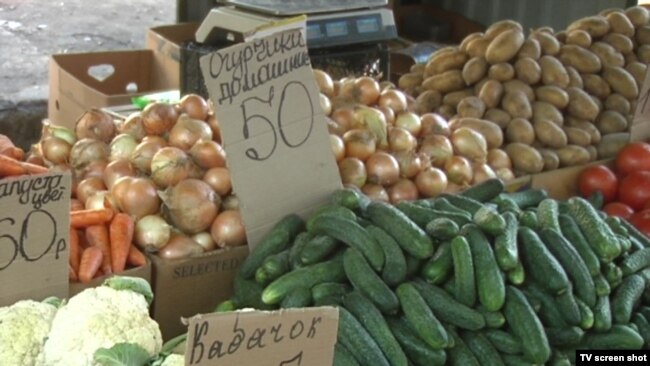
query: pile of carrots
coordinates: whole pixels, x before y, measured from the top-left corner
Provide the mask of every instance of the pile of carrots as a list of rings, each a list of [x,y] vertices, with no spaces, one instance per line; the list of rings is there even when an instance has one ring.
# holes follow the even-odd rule
[[[45,166],[23,161],[25,157],[25,153],[22,149],[15,146],[11,140],[7,136],[0,134],[0,178],[21,176],[23,175],[40,174],[45,173],[49,170]]]

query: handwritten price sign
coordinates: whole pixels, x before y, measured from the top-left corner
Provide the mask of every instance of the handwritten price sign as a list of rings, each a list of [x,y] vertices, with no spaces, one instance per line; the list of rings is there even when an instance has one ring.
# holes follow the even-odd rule
[[[293,212],[305,214],[325,200],[330,193],[342,185],[331,149],[325,119],[319,103],[319,92],[313,76],[305,40],[300,30],[296,29],[236,45],[205,56],[201,60],[201,67],[209,94],[216,107],[216,115],[220,123],[234,190],[241,201],[240,207],[246,227],[249,246],[254,247],[263,235],[283,216]]]
[[[67,278],[70,195],[71,179],[69,174],[47,174],[35,176],[0,180],[0,255],[0,306],[8,305],[18,300],[28,298],[39,299],[49,296],[67,296],[68,288]]]

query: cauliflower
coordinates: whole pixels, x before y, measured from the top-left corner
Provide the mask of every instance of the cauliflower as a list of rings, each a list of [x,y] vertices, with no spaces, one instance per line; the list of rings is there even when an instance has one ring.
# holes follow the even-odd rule
[[[184,366],[185,364],[185,357],[184,355],[174,354],[169,354],[171,355],[167,356],[161,366]]]
[[[140,346],[152,357],[160,352],[162,344],[161,332],[157,323],[149,317],[148,307],[153,296],[149,285],[145,280],[128,277],[114,277],[109,279],[100,287],[87,289],[72,298],[59,310],[54,318],[48,339],[43,350],[45,366],[96,366],[100,365],[93,358],[95,351],[101,348],[109,348],[118,343],[130,343]]]
[[[39,302],[31,300],[24,300],[7,307],[0,307],[0,358],[2,364],[11,365],[33,366],[42,364],[39,358],[53,319],[57,311],[57,307],[51,303],[45,302]]]

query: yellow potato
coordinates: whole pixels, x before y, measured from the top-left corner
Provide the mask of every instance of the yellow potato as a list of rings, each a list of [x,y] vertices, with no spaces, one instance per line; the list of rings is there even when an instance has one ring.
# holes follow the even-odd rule
[[[515,171],[525,174],[533,174],[541,172],[544,167],[543,159],[539,151],[532,147],[522,143],[511,143],[506,146],[505,150],[510,157]]]
[[[439,55],[431,59],[427,65],[424,72],[428,75],[435,75],[443,73],[450,70],[461,70],[468,59],[466,53],[460,50],[453,50],[455,51],[446,52]]]
[[[521,118],[513,118],[508,124],[506,128],[506,138],[508,142],[517,142],[530,145],[536,140],[535,131],[533,126],[528,120]]]
[[[462,75],[463,79],[467,85],[472,85],[484,78],[487,72],[488,67],[487,63],[483,57],[474,57],[469,60],[464,66],[462,71]]]
[[[442,96],[439,91],[431,90],[426,90],[418,95],[414,104],[414,112],[420,115],[431,112],[440,106],[442,102]]]
[[[523,28],[521,24],[515,21],[511,20],[502,20],[494,23],[489,27],[487,29],[485,33],[485,38],[492,40],[501,34],[507,31],[511,30],[515,30],[523,32]]]
[[[445,72],[441,74],[431,76],[425,79],[422,85],[425,89],[430,90],[436,90],[442,93],[446,93],[454,91],[459,90],[465,87],[465,84],[463,80],[461,70],[451,70]]]
[[[485,33],[481,32],[475,32],[466,36],[461,42],[459,46],[459,49],[465,52],[467,52],[467,48],[470,42],[476,39],[483,38]]]
[[[574,68],[570,66],[565,66],[566,70],[568,75],[569,75],[569,82],[568,87],[571,87],[584,88],[584,82],[583,82],[581,74]]]
[[[616,50],[621,53],[625,55],[632,52],[634,47],[634,42],[633,44],[632,39],[619,33],[610,33],[603,37],[602,41],[610,45]]]
[[[650,45],[645,44],[639,47],[638,46],[637,53],[638,61],[642,62],[642,63],[646,64],[650,63]]]
[[[609,84],[600,76],[596,74],[583,74],[582,78],[584,85],[584,90],[588,93],[602,99],[606,99],[612,92]]]
[[[590,145],[585,147],[588,152],[590,156],[590,162],[598,159],[598,152],[597,147],[593,145]]]
[[[614,93],[607,97],[604,107],[608,110],[612,110],[620,113],[627,116],[631,111],[631,106],[629,100],[620,94]]]
[[[485,138],[488,148],[499,148],[503,143],[504,138],[502,129],[498,125],[491,121],[477,118],[460,118],[454,126],[456,128],[466,127],[474,130],[480,133]]]
[[[582,89],[572,87],[566,89],[570,99],[567,109],[569,114],[580,119],[583,119],[591,121],[595,120],[599,113],[599,108],[597,103]]]
[[[639,89],[634,77],[628,71],[621,67],[604,67],[603,77],[610,85],[614,92],[618,93],[628,99],[636,99],[639,94]]]
[[[423,78],[423,74],[418,72],[411,72],[401,76],[398,81],[398,85],[399,89],[406,90],[411,90],[418,86],[422,85]]]
[[[528,37],[524,42],[517,56],[519,58],[531,58],[537,61],[541,56],[541,47],[539,41],[533,38]]]
[[[549,26],[543,26],[545,27],[540,27],[534,30],[535,33],[545,33],[553,35],[555,32],[553,28]]]
[[[634,36],[635,32],[635,28],[631,21],[624,13],[614,12],[607,15],[606,18],[610,26],[610,31],[613,33],[623,34],[624,35],[630,37]]]
[[[593,123],[585,120],[578,119],[574,117],[569,116],[565,118],[566,126],[578,128],[588,133],[590,136],[592,144],[596,144],[600,142],[602,136],[599,131]]]
[[[633,25],[637,28],[647,24],[650,20],[650,16],[647,9],[641,6],[634,6],[625,10],[625,14]]]
[[[504,89],[503,85],[499,82],[494,80],[489,80],[484,83],[479,93],[479,97],[485,104],[489,108],[493,108],[498,106],[501,102],[504,93]]]
[[[515,76],[515,70],[513,66],[509,63],[504,62],[502,63],[495,64],[489,67],[488,74],[488,78],[502,82],[504,82],[513,79]]]
[[[650,44],[650,25],[644,25],[636,30],[635,39],[638,45],[645,45]]]
[[[495,123],[501,128],[505,128],[511,120],[512,118],[507,112],[499,108],[492,108],[485,111],[484,119]]]
[[[459,104],[462,100],[466,98],[474,95],[473,89],[469,88],[445,94],[442,101],[443,105],[448,105],[453,107],[456,109]]]
[[[550,149],[540,148],[538,150],[543,158],[544,166],[543,171],[551,171],[559,168],[560,162],[559,158],[556,152]]]
[[[457,107],[457,112],[460,117],[469,117],[478,119],[482,118],[485,112],[486,108],[485,104],[482,100],[475,96],[471,96],[465,98],[461,100]]]
[[[586,131],[582,129],[575,127],[564,127],[564,131],[567,137],[568,144],[576,145],[585,147],[591,145],[591,135]]]
[[[476,95],[479,95],[481,90],[485,84],[489,81],[494,81],[487,78],[487,74],[486,77],[475,83],[473,87],[475,96]]]
[[[532,85],[537,84],[541,79],[541,68],[537,62],[537,61],[529,57],[520,58],[516,61],[514,66],[517,78],[523,82]]]
[[[600,71],[602,66],[601,61],[596,55],[585,48],[574,45],[563,45],[561,48],[558,58],[564,65],[573,67],[581,73],[596,73]]]
[[[563,147],[567,145],[568,141],[567,137],[562,128],[558,125],[548,120],[542,120],[535,121],[533,124],[534,129],[537,140],[545,146],[553,148],[558,148]]]
[[[540,58],[539,62],[542,72],[542,83],[545,85],[555,85],[561,88],[566,88],[569,84],[570,79],[566,69],[558,59],[552,56],[544,56]]]
[[[592,40],[591,35],[585,31],[580,29],[576,29],[571,31],[566,34],[566,39],[565,43],[568,45],[576,45],[581,47],[586,48],[590,47]]]
[[[544,86],[537,87],[535,91],[537,100],[549,103],[559,109],[564,109],[568,105],[569,101],[569,96],[567,92],[563,89],[552,85]]]
[[[553,105],[549,103],[540,101],[535,101],[532,106],[533,110],[533,116],[532,120],[534,124],[540,121],[549,121],[561,127],[564,123],[564,117],[561,111]]]
[[[615,12],[622,13],[623,13],[623,10],[619,8],[608,8],[601,10],[598,14],[598,15],[606,17],[610,14]]]
[[[613,47],[607,43],[603,42],[594,42],[590,48],[590,49],[600,60],[603,66],[616,66],[623,67],[625,64],[625,60],[624,56]]]
[[[638,58],[636,54],[637,53],[632,52],[624,55],[625,59],[626,66],[634,62],[638,62]]]
[[[622,132],[620,133],[609,134],[603,136],[597,147],[598,151],[598,159],[606,159],[615,157],[620,150],[630,142],[630,134],[627,132]]]
[[[454,107],[447,105],[443,104],[436,109],[435,112],[444,118],[448,120],[452,118],[456,113],[456,109]]]
[[[626,66],[626,71],[633,76],[639,88],[644,83],[647,69],[647,65],[637,61],[630,63]]]
[[[511,92],[522,92],[531,103],[535,100],[535,92],[531,86],[521,81],[522,80],[514,79],[516,80],[511,80],[504,83],[503,85],[506,93]]]
[[[567,35],[568,36],[566,31],[562,30],[554,34],[555,38],[562,44],[566,43],[567,39]]]
[[[586,30],[593,38],[602,37],[610,31],[610,25],[606,18],[602,16],[596,15],[598,16],[590,16],[582,18],[573,22],[567,27],[567,31],[571,31],[577,29]]]
[[[621,114],[615,111],[607,110],[600,114],[597,119],[595,123],[602,135],[612,134],[613,133],[624,132],[628,130],[628,122],[626,118]]]
[[[532,108],[529,100],[523,92],[519,91],[515,91],[511,92],[506,92],[503,98],[502,103],[502,108],[507,112],[514,118],[521,118],[530,119],[532,116]]]
[[[556,152],[559,158],[561,167],[572,166],[580,165],[588,163],[591,159],[591,155],[587,149],[581,146],[575,145],[567,145],[567,146],[557,149]]]
[[[530,38],[531,37],[539,42],[542,54],[547,55],[553,56],[559,53],[560,49],[560,42],[555,38],[553,34],[550,34],[546,32],[536,32],[531,34]]]
[[[410,67],[409,71],[413,73],[418,73],[423,74],[426,67],[426,64],[424,63],[415,63]]]
[[[459,49],[455,46],[447,46],[438,49],[431,54],[428,58],[427,63],[439,56],[443,54],[453,52],[455,52]]]
[[[466,51],[469,57],[473,58],[474,57],[485,57],[487,49],[491,42],[491,40],[484,37],[480,37],[470,41],[467,45]]]
[[[522,31],[518,29],[510,29],[501,33],[490,42],[485,54],[486,59],[489,64],[493,64],[510,61],[518,53],[523,44],[525,39]]]

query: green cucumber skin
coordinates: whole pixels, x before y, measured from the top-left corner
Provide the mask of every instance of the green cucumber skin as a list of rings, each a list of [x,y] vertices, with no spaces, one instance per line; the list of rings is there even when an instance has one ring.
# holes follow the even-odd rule
[[[507,354],[520,354],[522,351],[521,342],[515,337],[513,335],[502,330],[494,329],[486,329],[483,333],[492,344],[499,352]]]
[[[621,248],[615,235],[589,202],[582,198],[578,197],[573,197],[568,200],[571,214],[575,219],[591,246],[602,261],[606,263],[610,262],[617,258],[622,252]]]
[[[419,259],[425,259],[430,257],[433,253],[435,248],[432,239],[428,236],[426,232],[413,222],[409,217],[395,207],[383,202],[372,202],[367,209],[367,214],[372,222],[383,229],[397,241],[404,251]]]
[[[442,243],[434,254],[425,264],[421,272],[421,276],[428,282],[434,284],[443,284],[453,272],[453,260],[451,248],[451,243],[448,241]]]
[[[639,275],[634,274],[625,278],[620,286],[616,290],[611,300],[611,308],[614,322],[620,324],[629,324],[634,308],[639,301],[645,289],[646,284],[644,279]]]
[[[441,366],[446,364],[447,358],[447,353],[443,350],[439,349],[437,350],[432,348],[417,335],[405,317],[402,316],[397,318],[391,316],[387,320],[388,324],[392,332],[411,362],[416,366]]]
[[[362,325],[349,311],[342,307],[339,307],[338,341],[348,350],[352,350],[352,355],[360,365],[390,366],[390,365],[378,345]]]
[[[519,224],[516,216],[512,212],[507,212],[503,214],[506,224],[504,232],[496,237],[494,243],[494,250],[497,261],[501,269],[506,272],[514,269],[519,262],[519,256],[517,238],[517,231]]]
[[[650,248],[644,248],[631,253],[627,258],[623,259],[620,265],[623,275],[627,276],[633,274],[642,270],[650,266]]]
[[[380,310],[383,314],[395,314],[399,308],[399,301],[395,294],[372,269],[366,260],[360,252],[353,248],[348,248],[343,255],[343,265],[345,274],[353,287],[368,297]]]
[[[537,213],[539,221],[540,229],[547,229],[555,231],[560,233],[560,227],[558,218],[559,216],[559,210],[558,203],[556,200],[548,198],[549,199],[545,199],[539,204]]]
[[[491,178],[493,179],[488,179],[461,192],[460,195],[466,197],[473,199],[480,202],[487,202],[493,199],[499,195],[504,192],[505,188],[504,184],[501,179],[495,178]]]
[[[504,310],[504,314],[509,325],[514,333],[522,342],[522,346],[524,354],[527,358],[538,364],[543,364],[549,360],[551,355],[551,349],[542,324],[522,292],[513,286],[507,286],[507,298]]]
[[[470,350],[476,357],[482,365],[500,366],[505,364],[504,363],[498,351],[486,337],[482,333],[465,331],[460,333],[462,339]]]
[[[441,349],[449,346],[448,334],[440,322],[435,316],[425,301],[414,286],[410,283],[404,283],[397,287],[396,291],[401,305],[402,310],[411,325],[425,342],[431,347],[435,349]]]
[[[531,277],[553,294],[559,294],[570,288],[571,284],[564,269],[555,257],[551,253],[538,235],[531,229],[524,227],[520,227],[518,231],[518,237],[520,241],[523,263]]]
[[[644,341],[642,337],[634,330],[631,327],[619,324],[614,324],[609,331],[602,333],[598,333],[594,332],[586,334],[580,345],[580,349],[616,350],[639,349],[643,348]]]
[[[382,229],[373,225],[366,227],[366,229],[372,238],[381,246],[384,253],[385,260],[381,275],[386,284],[390,286],[396,286],[405,281],[407,274],[407,264],[405,256],[401,248],[393,238]]]
[[[476,291],[475,274],[472,254],[469,243],[465,237],[458,236],[451,241],[451,248],[455,279],[455,298],[461,303],[469,307],[473,307],[476,301]]]
[[[421,280],[417,280],[412,283],[433,312],[441,321],[455,326],[462,329],[476,331],[484,328],[486,324],[483,315],[477,311],[459,302],[451,296],[444,290],[434,285],[429,284]]]
[[[341,343],[337,342],[335,345],[333,366],[361,366],[353,356],[353,353],[347,350]]]
[[[501,309],[505,303],[506,291],[505,281],[499,268],[491,246],[487,239],[477,226],[473,225],[467,225],[462,229],[470,246],[475,270],[476,282],[476,286],[480,303],[491,311],[497,311]]]
[[[560,214],[559,221],[562,235],[571,243],[582,258],[590,273],[594,277],[600,275],[601,266],[600,261],[588,242],[575,220],[570,215]]]

